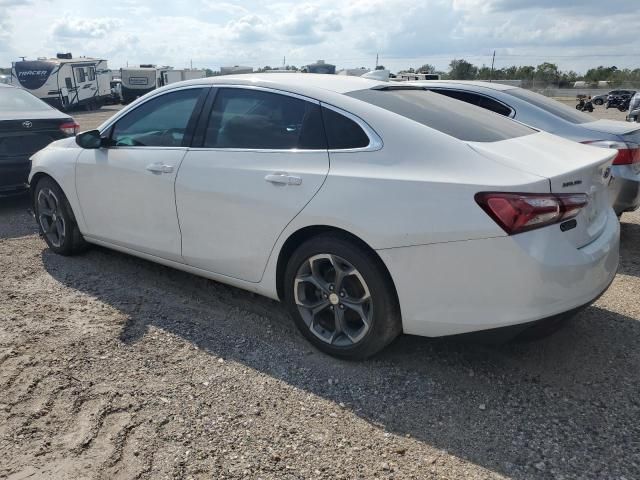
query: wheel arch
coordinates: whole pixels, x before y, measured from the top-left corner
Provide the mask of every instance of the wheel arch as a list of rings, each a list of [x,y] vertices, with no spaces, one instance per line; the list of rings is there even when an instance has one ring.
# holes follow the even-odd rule
[[[327,225],[311,225],[299,229],[291,234],[283,244],[279,252],[276,267],[276,289],[278,298],[282,301],[284,297],[284,275],[287,265],[289,259],[294,252],[301,244],[310,239],[320,235],[333,233],[344,237],[355,243],[372,255],[381,270],[385,275],[392,289],[392,293],[395,299],[397,306],[400,312],[400,305],[396,287],[390,272],[383,260],[373,248],[363,240],[357,236],[341,228]]]
[[[48,178],[56,184],[64,194],[67,198],[67,201],[69,205],[69,208],[73,221],[77,223],[77,217],[74,211],[73,206],[68,200],[69,196],[62,186],[60,182],[54,177],[47,172],[43,171],[37,171],[31,178],[29,184],[29,188],[31,204],[33,210],[35,213],[36,203],[35,192],[38,184],[43,178]]]

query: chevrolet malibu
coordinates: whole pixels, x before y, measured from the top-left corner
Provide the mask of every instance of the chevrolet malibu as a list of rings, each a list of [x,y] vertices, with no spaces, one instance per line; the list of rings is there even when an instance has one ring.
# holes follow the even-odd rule
[[[86,243],[101,245],[283,301],[304,336],[326,353],[347,358],[363,358],[378,352],[402,332],[433,337],[509,327],[526,328],[590,303],[608,287],[618,268],[619,225],[608,200],[609,168],[617,151],[584,146],[531,128],[499,115],[434,93],[360,78],[304,74],[265,74],[193,80],[158,89],[133,103],[95,130],[53,144],[34,155],[30,179],[35,214],[42,235],[51,250],[65,256],[81,251]]]

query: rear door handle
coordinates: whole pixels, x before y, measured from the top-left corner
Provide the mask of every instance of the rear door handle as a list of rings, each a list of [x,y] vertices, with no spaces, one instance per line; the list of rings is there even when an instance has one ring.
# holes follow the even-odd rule
[[[172,173],[173,171],[173,166],[159,163],[154,163],[147,166],[146,169],[147,170],[154,173]]]
[[[265,175],[265,180],[268,182],[280,185],[300,185],[302,182],[302,178],[297,176],[288,175],[287,173],[276,173],[272,174]]]

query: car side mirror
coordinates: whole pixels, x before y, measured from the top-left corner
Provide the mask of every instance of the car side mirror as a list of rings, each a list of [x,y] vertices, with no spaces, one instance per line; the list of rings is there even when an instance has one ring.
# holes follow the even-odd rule
[[[108,139],[102,137],[98,130],[90,130],[79,134],[75,137],[77,145],[85,149],[96,149],[107,146]]]

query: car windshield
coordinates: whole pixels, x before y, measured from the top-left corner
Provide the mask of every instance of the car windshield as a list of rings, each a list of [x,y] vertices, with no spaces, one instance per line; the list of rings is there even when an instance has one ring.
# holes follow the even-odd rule
[[[519,88],[505,90],[504,92],[517,98],[529,103],[558,117],[573,124],[580,124],[592,122],[593,118],[586,114],[543,95]]]
[[[535,130],[493,112],[423,89],[391,89],[373,89],[353,91],[347,95],[393,112],[449,135],[464,141],[485,142],[495,142],[523,136],[535,133]]]
[[[0,112],[17,111],[21,112],[28,111],[45,111],[53,109],[48,105],[33,95],[19,88],[8,88],[4,87],[0,89]]]

